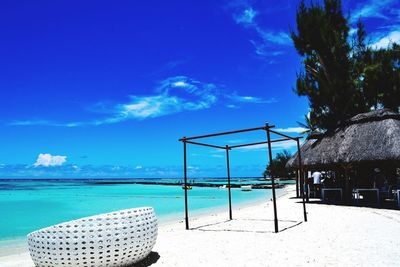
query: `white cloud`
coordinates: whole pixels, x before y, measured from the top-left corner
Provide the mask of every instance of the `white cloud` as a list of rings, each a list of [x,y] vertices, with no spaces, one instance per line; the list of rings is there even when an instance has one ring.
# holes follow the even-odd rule
[[[35,167],[44,166],[42,167],[47,167],[60,166],[64,163],[66,162],[67,157],[65,156],[53,156],[50,154],[41,154],[43,153],[39,154],[37,159],[35,163],[34,164]]]
[[[260,42],[252,40],[250,40],[250,43],[254,46],[255,52],[258,56],[263,58],[276,57],[285,54],[285,52],[281,50],[276,50],[274,51],[275,48],[270,45],[266,42]]]
[[[297,143],[296,141],[288,140],[290,141],[285,141],[274,143],[272,145],[272,149],[275,150],[290,149],[295,148],[297,147]]]
[[[74,171],[77,173],[81,171],[79,170],[81,170],[79,166],[75,165],[72,165],[71,167],[73,170]]]
[[[111,124],[133,119],[140,120],[150,118],[154,118],[184,111],[192,111],[204,109],[208,109],[216,103],[218,99],[218,92],[216,86],[211,83],[203,83],[185,76],[174,76],[166,79],[160,82],[158,87],[154,90],[154,94],[145,96],[137,95],[130,96],[130,100],[125,103],[121,103],[116,105],[110,106],[102,102],[92,106],[101,109],[99,113],[109,115],[108,117],[94,121],[59,123],[46,120],[38,120],[16,121],[10,123],[9,125],[18,126],[31,126],[36,125],[66,127],[75,127],[89,125],[96,125]]]
[[[172,85],[176,87],[186,87],[189,85],[184,81],[176,81],[178,82],[174,82]]]
[[[357,30],[354,25],[359,19],[364,20],[372,18],[376,19],[380,19],[382,24],[380,26],[376,27],[376,31],[370,33],[372,45],[368,45],[372,48],[375,49],[387,48],[391,43],[395,42],[400,43],[400,13],[398,5],[399,1],[397,0],[380,0],[382,1],[369,0],[359,3],[356,8],[352,13],[350,17],[350,21],[353,25],[349,33],[350,35],[354,35]]]
[[[234,109],[239,107],[233,104],[230,104],[226,105],[227,108]]]
[[[81,166],[70,164],[64,164],[55,168],[46,167],[42,167],[31,165],[17,164],[19,165],[5,165],[4,168],[0,168],[0,178],[31,178],[35,177],[40,178],[80,178],[78,177],[87,178],[115,178],[150,177],[156,177],[160,176],[169,177],[176,177],[181,174],[181,166],[151,167],[144,167],[139,169],[134,166],[124,166],[102,165],[85,165]]]
[[[145,97],[131,96],[131,102],[127,104],[122,104],[117,107],[118,113],[118,118],[124,120],[130,118],[137,118],[142,119],[150,117],[157,117],[177,112],[181,110],[183,105],[182,100],[175,97],[164,95],[157,96],[151,96]]]
[[[260,28],[261,27],[257,27],[255,28],[259,35],[264,41],[264,43],[262,44],[271,43],[281,45],[291,45],[292,43],[292,41],[288,33],[284,32],[276,32]]]
[[[357,28],[350,28],[349,31],[349,36],[354,36],[357,32]]]
[[[232,101],[246,103],[251,103],[264,104],[268,104],[277,102],[277,100],[275,98],[265,99],[259,97],[251,96],[241,96],[234,92],[233,94],[225,96],[228,98],[232,100]]]
[[[382,12],[386,9],[391,9],[391,4],[396,3],[396,0],[382,0],[378,1],[374,0],[370,0],[370,1],[360,4],[358,6],[352,13],[351,17],[350,18],[350,22],[353,23],[357,21],[361,18],[373,18],[390,19]]]
[[[45,120],[24,120],[20,121],[14,121],[8,124],[8,125],[15,126],[47,126],[66,127],[70,128],[77,127],[83,125],[83,123],[79,122],[61,123]]]
[[[258,13],[258,12],[253,9],[252,7],[249,7],[245,9],[238,15],[234,15],[234,18],[237,24],[242,24],[245,26],[249,26],[254,23],[254,19]]]
[[[187,169],[189,173],[193,174],[199,171],[200,169],[200,167],[196,166],[188,166]]]
[[[157,95],[143,96],[131,96],[130,102],[124,104],[120,104],[115,107],[115,116],[111,118],[102,121],[98,121],[96,124],[113,123],[130,119],[142,119],[158,117],[180,112],[185,110],[190,111],[210,108],[217,100],[216,86],[212,84],[203,83],[185,76],[175,76],[162,81],[157,89],[156,88]]]
[[[300,127],[290,127],[286,128],[279,128],[273,129],[279,132],[290,133],[301,133],[307,130],[306,128]]]
[[[395,43],[400,43],[400,31],[393,31],[389,33],[387,33],[389,34],[377,40],[372,44],[370,46],[374,49],[376,49],[387,48],[390,44]]]
[[[27,120],[23,121],[15,121],[10,123],[10,125],[17,126],[23,126],[40,125],[48,125],[50,122],[46,120]]]
[[[219,154],[211,154],[210,156],[214,158],[223,158],[226,156]]]
[[[272,51],[277,45],[282,46],[288,46],[292,45],[292,41],[290,37],[287,32],[281,31],[273,31],[261,26],[256,20],[256,16],[258,15],[258,11],[254,8],[246,1],[233,1],[229,4],[233,12],[233,18],[237,24],[242,26],[255,32],[258,40],[251,39],[250,41],[253,45],[255,49],[255,52],[258,56],[263,57],[278,56],[283,54],[283,51]]]
[[[267,99],[251,96],[241,96],[236,93],[222,93],[215,84],[202,82],[185,76],[174,76],[161,81],[158,86],[154,89],[154,93],[150,95],[131,95],[126,103],[112,104],[105,102],[100,102],[92,106],[89,111],[102,114],[105,118],[90,121],[72,122],[67,122],[63,123],[46,120],[15,121],[9,124],[15,126],[31,126],[35,125],[46,126],[69,127],[88,126],[92,126],[117,123],[129,120],[141,120],[169,115],[187,111],[193,111],[207,109],[215,105],[220,100],[227,108],[237,108],[237,103],[244,103],[267,104],[277,102],[274,98]]]

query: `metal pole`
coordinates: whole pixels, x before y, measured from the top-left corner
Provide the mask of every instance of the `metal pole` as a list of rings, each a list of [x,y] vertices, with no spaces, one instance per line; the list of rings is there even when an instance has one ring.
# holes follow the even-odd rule
[[[300,173],[299,175],[300,171],[298,170],[296,170],[296,196],[298,199],[299,195],[299,185]]]
[[[190,141],[186,141],[186,143],[197,145],[202,146],[216,148],[221,149],[225,149],[225,147],[219,146],[208,144],[196,142]]]
[[[306,202],[309,202],[309,192],[308,177],[309,177],[308,174],[308,169],[305,169],[303,173],[304,175],[303,179],[304,185],[303,187],[305,192],[305,198]]]
[[[230,146],[226,145],[226,151],[227,169],[228,186],[229,204],[229,219],[232,220],[232,212],[231,195],[231,188],[230,170],[229,153],[229,147]]]
[[[188,210],[188,203],[187,184],[187,162],[186,141],[186,137],[183,138],[184,148],[184,186],[185,204],[185,220],[186,230],[189,230]]]
[[[234,149],[232,148],[237,148],[249,146],[253,146],[258,145],[265,144],[269,143],[266,141],[262,141],[264,142],[259,142],[243,144],[239,145],[230,146],[229,148]],[[294,139],[284,138],[283,139],[271,140],[270,143],[286,141],[292,140]],[[188,143],[190,143],[189,141]]]
[[[308,171],[305,172],[304,182],[305,182],[306,193],[305,197],[306,195],[306,202],[309,202],[310,192],[310,188],[308,182],[309,184],[308,175]]]
[[[209,134],[205,135],[188,137],[184,139],[179,139],[179,141],[187,140],[191,140],[195,139],[211,137],[223,135],[239,133],[254,131],[259,130],[265,130],[265,127],[255,127],[257,128],[252,128],[237,130],[232,131],[224,132]],[[272,128],[276,126],[270,125],[269,128]]]
[[[303,182],[301,185],[301,194],[303,205],[304,221],[307,222],[307,216],[305,200],[304,193],[305,180],[303,177]],[[301,153],[300,148],[300,144],[299,139],[297,139],[298,157],[298,162],[300,173],[300,180],[301,178],[303,173],[302,166]]]
[[[270,130],[270,132],[283,137],[288,138],[292,140],[295,140],[299,138],[300,137],[292,137],[288,135],[284,134],[281,133],[273,130]]]
[[[274,219],[275,233],[278,233],[278,222],[277,213],[276,198],[275,187],[274,172],[272,154],[270,133],[270,129],[268,123],[266,123],[266,127],[268,144],[269,159],[271,174],[272,185],[273,201],[274,215]]]

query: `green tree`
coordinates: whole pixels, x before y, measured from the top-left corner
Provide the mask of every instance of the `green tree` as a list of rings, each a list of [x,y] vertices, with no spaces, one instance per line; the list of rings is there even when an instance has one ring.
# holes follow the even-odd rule
[[[363,24],[359,20],[357,29],[357,34],[353,43],[351,58],[353,63],[352,76],[353,84],[357,92],[360,96],[359,99],[362,100],[368,109],[372,108],[376,109],[384,107],[397,111],[400,105],[400,46],[395,43],[390,44],[387,48],[376,49],[366,45],[366,33]]]
[[[315,126],[323,130],[332,130],[350,117],[356,114],[368,111],[372,108],[388,107],[396,111],[400,106],[399,87],[399,46],[395,44],[385,49],[375,50],[365,44],[366,34],[362,23],[358,22],[358,30],[352,43],[349,39],[349,29],[348,22],[343,14],[340,0],[324,0],[322,5],[312,3],[308,6],[301,0],[296,15],[297,31],[291,31],[291,36],[298,53],[304,58],[303,63],[304,68],[298,73],[295,92],[300,96],[304,96],[308,98],[312,115],[315,121]]]
[[[298,125],[306,130],[299,133],[301,134],[306,134],[309,136],[315,133],[319,133],[323,132],[318,128],[316,121],[314,117],[314,113],[312,112],[307,113],[309,114],[304,115],[304,122],[301,122],[297,121]]]
[[[374,108],[385,107],[397,111],[400,105],[400,46],[395,43],[385,49],[373,50],[370,47],[366,53],[366,61],[368,61],[364,74],[363,87],[364,91],[369,94],[369,98],[375,100],[371,103]]]
[[[292,175],[286,167],[286,164],[288,161],[292,156],[290,152],[286,150],[282,150],[284,151],[280,153],[277,153],[274,159],[267,166],[263,174],[264,178],[271,175],[271,167],[273,170],[274,177],[287,178],[288,178]],[[272,162],[272,167],[271,165]]]

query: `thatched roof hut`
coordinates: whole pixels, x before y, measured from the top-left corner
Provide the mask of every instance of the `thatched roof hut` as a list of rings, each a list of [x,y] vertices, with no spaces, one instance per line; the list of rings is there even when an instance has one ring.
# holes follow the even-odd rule
[[[320,136],[315,139],[309,138],[301,147],[302,164],[307,168],[318,168],[323,169],[350,163],[355,164],[372,162],[376,163],[383,162],[391,162],[400,163],[400,114],[391,111],[387,109],[382,109],[356,115],[347,121],[345,125],[336,129],[333,133]],[[298,167],[298,160],[297,153],[287,162],[287,167],[295,168]]]

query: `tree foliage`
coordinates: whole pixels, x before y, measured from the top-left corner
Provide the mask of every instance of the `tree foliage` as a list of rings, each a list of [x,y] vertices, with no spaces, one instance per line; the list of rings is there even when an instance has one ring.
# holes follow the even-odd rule
[[[266,169],[263,174],[264,177],[270,176],[273,172],[274,177],[286,178],[290,178],[290,173],[288,169],[286,168],[286,164],[288,161],[292,156],[290,152],[286,150],[282,150],[284,151],[280,153],[277,153],[274,159],[267,165]]]
[[[321,131],[318,127],[313,113],[308,113],[310,114],[304,115],[304,122],[301,122],[297,121],[298,125],[306,130],[303,131],[299,133],[301,134],[305,134],[309,136],[316,133],[320,133]]]
[[[325,130],[332,130],[350,117],[356,114],[383,107],[398,110],[400,106],[400,47],[395,43],[384,49],[375,49],[366,44],[366,33],[360,21],[357,26],[357,32],[353,38],[349,38],[349,24],[343,14],[340,0],[324,0],[322,5],[312,2],[307,6],[304,0],[302,0],[297,10],[296,16],[297,32],[292,31],[291,36],[295,47],[300,55],[304,57],[303,64],[304,68],[298,74],[295,92],[300,96],[305,96],[309,99],[311,117],[315,123],[315,127]]]

